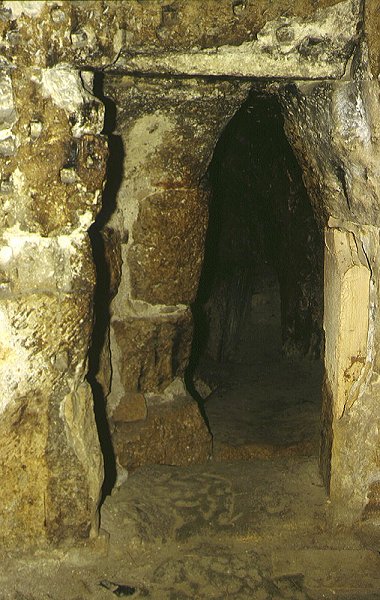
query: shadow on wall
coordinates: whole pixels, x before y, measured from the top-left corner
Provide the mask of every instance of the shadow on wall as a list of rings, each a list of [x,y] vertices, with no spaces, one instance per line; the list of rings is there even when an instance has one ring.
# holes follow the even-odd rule
[[[253,292],[267,288],[273,275],[278,279],[281,301],[282,350],[289,355],[296,354],[319,358],[322,352],[323,276],[323,237],[314,217],[313,211],[302,179],[302,173],[284,131],[283,117],[277,98],[259,90],[253,90],[247,100],[226,127],[217,144],[208,174],[212,190],[209,225],[206,242],[204,265],[197,298],[193,308],[195,332],[191,359],[187,378],[191,379],[201,356],[205,354],[220,362],[231,359],[243,323],[251,304]]]
[[[113,133],[116,123],[116,107],[113,101],[104,95],[103,90],[104,74],[95,72],[94,83],[94,95],[105,105],[105,115],[103,133],[108,139],[109,156],[107,164],[106,181],[102,199],[102,208],[89,232],[96,272],[96,285],[94,297],[94,323],[91,347],[89,351],[89,368],[87,379],[91,386],[94,400],[94,409],[99,439],[103,455],[105,475],[102,490],[102,501],[109,495],[116,481],[116,462],[106,410],[106,403],[105,392],[97,377],[100,367],[101,355],[108,338],[110,315],[111,287],[111,273],[106,257],[105,238],[107,234],[106,226],[116,207],[116,197],[122,181],[123,171],[124,148],[121,137]]]

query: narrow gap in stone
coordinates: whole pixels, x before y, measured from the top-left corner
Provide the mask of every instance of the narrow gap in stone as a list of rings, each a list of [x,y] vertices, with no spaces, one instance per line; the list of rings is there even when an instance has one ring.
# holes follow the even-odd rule
[[[317,224],[302,178],[302,173],[284,132],[283,119],[278,101],[261,88],[252,91],[247,101],[235,115],[220,137],[208,174],[212,195],[204,264],[197,298],[193,308],[195,327],[192,351],[187,376],[188,387],[196,397],[214,437],[214,458],[240,458],[286,453],[317,456],[318,452],[320,429],[323,338],[322,328],[323,306],[323,232]]]
[[[91,347],[89,353],[89,369],[87,377],[93,392],[95,416],[100,443],[104,461],[104,480],[102,490],[102,502],[111,492],[116,480],[116,462],[106,410],[106,401],[105,392],[97,377],[101,366],[101,354],[107,341],[110,319],[110,268],[106,258],[105,245],[103,232],[116,207],[116,196],[122,180],[124,151],[121,138],[113,133],[116,120],[116,107],[113,101],[104,95],[103,90],[104,75],[98,71],[94,76],[94,95],[105,105],[105,116],[102,134],[107,136],[108,140],[109,156],[107,164],[106,183],[102,198],[102,208],[89,232],[96,272],[96,285],[94,297],[94,323]]]

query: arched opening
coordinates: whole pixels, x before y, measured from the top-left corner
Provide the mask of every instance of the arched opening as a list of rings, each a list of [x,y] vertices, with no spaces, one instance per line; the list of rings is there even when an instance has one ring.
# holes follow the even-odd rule
[[[208,175],[212,190],[212,196],[204,265],[197,299],[194,306],[195,334],[189,374],[201,397],[208,398],[201,404],[214,437],[214,456],[219,459],[244,458],[282,453],[318,454],[323,343],[322,325],[323,309],[323,233],[314,216],[299,166],[284,132],[281,109],[277,98],[258,88],[252,91],[247,100],[226,127],[216,147]]]

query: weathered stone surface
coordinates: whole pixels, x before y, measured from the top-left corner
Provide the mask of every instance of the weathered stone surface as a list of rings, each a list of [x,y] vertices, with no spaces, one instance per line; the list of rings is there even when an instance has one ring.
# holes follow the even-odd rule
[[[109,279],[108,285],[109,289],[109,294],[111,298],[115,297],[117,293],[120,284],[122,269],[121,242],[119,232],[113,230],[109,228],[105,228],[102,233],[104,248],[106,268]]]
[[[379,217],[380,183],[378,175],[379,145],[379,85],[369,74],[364,48],[362,58],[358,56],[353,66],[353,80],[331,83],[307,84],[289,88],[281,96],[284,102],[286,130],[302,166],[306,185],[321,223],[329,222],[326,238],[325,287],[326,380],[324,398],[321,464],[324,476],[329,488],[336,520],[342,523],[360,518],[366,506],[371,483],[378,479],[378,465],[376,459],[379,443],[378,426],[378,395],[379,363],[377,350],[379,337],[377,314],[378,296]]]
[[[98,134],[102,127],[103,109],[94,96],[84,88],[80,74],[67,65],[53,69],[3,69],[2,76],[5,93],[0,100],[0,138],[9,142],[0,146],[0,195],[3,208],[0,218],[0,326],[1,333],[0,381],[0,433],[4,443],[0,452],[0,467],[2,480],[0,522],[5,546],[20,548],[77,541],[97,532],[98,522],[97,511],[103,475],[102,461],[94,416],[91,390],[85,380],[92,325],[92,299],[94,287],[94,270],[87,230],[99,209],[107,152],[105,139]],[[14,8],[37,11],[41,3],[15,3]]]
[[[228,0],[207,0],[201,3],[181,0],[163,5],[155,0],[144,1],[129,0],[121,2],[35,2],[31,3],[7,1],[2,3],[1,37],[3,56],[18,65],[36,64],[41,67],[51,67],[59,63],[70,63],[79,66],[152,72],[175,72],[195,74],[226,74],[256,76],[319,76],[340,76],[351,51],[360,15],[360,2],[352,0],[341,2],[334,0],[298,0],[291,2],[287,0],[232,3]]]
[[[22,404],[10,406],[2,411],[1,422],[2,443],[0,470],[3,483],[1,490],[1,509],[0,522],[2,534],[1,539],[2,548],[18,546],[21,550],[24,546],[35,544],[37,540],[45,537],[45,497],[43,492],[36,495],[36,480],[40,491],[46,491],[48,483],[48,468],[46,463],[45,450],[47,441],[48,419],[47,410],[41,410],[45,403],[38,393],[30,397],[25,397]]]
[[[8,546],[17,543],[21,547],[46,541],[58,542],[64,539],[78,539],[88,536],[90,529],[96,527],[95,518],[102,472],[102,461],[98,448],[96,428],[92,408],[92,396],[87,385],[80,386],[86,371],[85,362],[92,322],[87,317],[91,314],[90,299],[85,297],[73,303],[71,295],[31,295],[9,300],[1,300],[1,402],[2,416],[0,427],[2,438],[7,441],[2,447],[0,465],[2,479],[0,523]]]
[[[371,483],[368,493],[368,503],[365,508],[363,515],[364,520],[370,519],[374,516],[375,522],[380,511],[380,480],[379,480]]]
[[[1,216],[0,225],[7,228],[18,227],[22,230],[45,236],[69,234],[73,229],[86,230],[99,209],[100,193],[105,173],[105,161],[107,152],[105,139],[93,134],[102,128],[103,109],[98,101],[83,88],[79,74],[67,67],[19,73],[16,69],[12,74],[14,122],[12,123],[10,136],[17,150],[5,158],[2,171],[2,181],[7,184],[1,191],[4,198],[4,209]],[[35,138],[32,125],[41,122],[41,133]],[[62,169],[72,172],[72,179],[62,178]],[[18,201],[23,196],[23,202]]]
[[[345,410],[349,409],[357,399],[360,389],[360,380],[365,380],[369,369],[367,362],[367,343],[369,330],[370,278],[370,268],[365,255],[352,233],[334,228],[327,228],[325,239],[326,246],[325,259],[325,296],[324,327],[326,334],[325,363],[326,375],[333,397],[333,416],[340,420]]]
[[[330,215],[359,223],[380,225],[379,212],[380,185],[377,167],[380,149],[380,131],[378,125],[379,106],[378,99],[379,83],[371,80],[369,74],[357,72],[357,80],[315,84],[309,83],[297,85],[297,92],[290,87],[281,94],[285,110],[285,125],[287,134],[303,168],[304,178],[316,211],[324,224]]]
[[[124,209],[124,196],[129,196],[129,202],[143,198],[147,194],[158,188],[168,189],[182,187],[195,187],[205,174],[216,142],[221,131],[246,96],[251,86],[243,81],[215,81],[211,86],[208,81],[201,78],[159,78],[154,76],[145,78],[123,75],[108,75],[105,79],[105,93],[113,99],[117,106],[117,131],[122,137],[125,150],[124,162],[125,180],[119,192],[119,211]]]
[[[347,519],[347,513],[354,510],[360,514],[366,503],[366,479],[363,475],[363,462],[366,470],[371,471],[376,467],[371,462],[370,455],[355,453],[350,457],[354,438],[359,444],[359,438],[363,433],[363,428],[367,428],[366,441],[367,447],[377,446],[378,438],[371,424],[373,416],[373,401],[369,402],[367,396],[373,372],[373,293],[371,285],[372,264],[369,260],[376,245],[376,231],[367,231],[365,235],[372,243],[363,246],[361,229],[357,226],[335,221],[331,218],[325,236],[326,243],[325,260],[325,296],[324,327],[326,336],[325,357],[325,381],[323,398],[321,464],[322,472],[334,503],[334,508],[337,519],[342,521]]]
[[[192,331],[192,320],[190,310],[178,314],[176,313],[166,315],[126,318],[122,321],[113,320],[111,324],[118,350],[117,359],[112,367],[119,371],[122,388],[126,391],[135,392],[152,392],[162,390],[176,377],[182,375],[187,365],[190,350]]]
[[[344,81],[290,86],[282,95],[287,118],[287,131],[301,163],[319,218],[324,224],[331,215],[344,220],[343,230],[351,231],[359,222],[363,230],[353,232],[371,267],[366,364],[370,364],[368,376],[353,404],[347,402],[342,417],[332,423],[334,440],[331,487],[335,499],[362,511],[371,482],[379,480],[376,454],[378,446],[377,420],[380,329],[377,324],[378,238],[368,224],[379,226],[379,140],[377,10],[375,1],[365,3],[365,30],[372,75],[366,65],[360,1],[313,0],[240,2],[208,0],[202,3],[179,0],[173,3],[133,0],[121,2],[0,2],[1,65],[0,132],[1,177],[0,260],[3,271],[0,290],[2,345],[1,358],[1,434],[5,442],[0,453],[3,487],[0,513],[2,534],[10,544],[82,538],[96,525],[96,508],[101,479],[101,462],[88,387],[84,382],[92,316],[93,267],[86,232],[99,210],[107,147],[99,133],[103,126],[103,109],[91,92],[93,69],[118,72],[104,92],[115,98],[119,111],[117,129],[124,139],[124,179],[111,225],[115,231],[106,254],[111,265],[111,296],[119,289],[112,306],[114,324],[106,354],[115,360],[112,409],[129,389],[163,390],[185,368],[190,340],[188,317],[168,316],[159,324],[164,308],[146,303],[189,301],[193,297],[190,288],[170,295],[168,282],[155,279],[155,260],[143,263],[153,284],[149,290],[139,270],[149,251],[148,233],[138,218],[143,215],[155,229],[163,224],[153,203],[159,198],[165,211],[167,190],[196,188],[204,175],[219,134],[247,93],[250,82],[198,79],[203,75],[332,79],[346,76]],[[191,257],[191,245],[173,243],[166,226],[164,239],[174,253]],[[188,74],[199,78],[152,78],[152,73]],[[173,277],[174,260],[167,267],[161,254],[162,277]],[[121,77],[120,72],[143,70],[149,77]],[[184,210],[174,223],[190,220],[189,211]],[[365,439],[365,449],[359,458],[357,448]],[[131,358],[130,372],[121,359]],[[346,66],[355,51],[351,72]],[[132,338],[126,331],[130,319]],[[135,342],[139,359],[134,362]],[[133,285],[140,295],[133,298]]]
[[[65,396],[63,402],[57,393],[57,400],[50,409],[48,442],[46,450],[46,459],[49,470],[49,476],[46,495],[45,520],[46,535],[49,542],[55,545],[63,542],[71,544],[97,534],[99,523],[98,507],[100,500],[100,490],[103,480],[103,463],[93,409],[93,398],[90,386],[85,381]]]
[[[0,289],[4,295],[24,293],[63,293],[80,292],[87,289],[90,294],[92,292],[95,280],[95,276],[89,240],[86,232],[79,232],[73,235],[63,235],[51,237],[40,236],[33,233],[20,231],[18,226],[4,231],[0,245]]]
[[[211,458],[211,437],[209,433],[195,401],[187,397],[182,397],[165,403],[152,400],[148,402],[148,414],[145,421],[133,423],[117,423],[113,439],[118,459],[121,465],[131,470],[146,464],[157,464],[182,465],[205,462]]]
[[[203,243],[207,206],[204,198],[202,215],[202,192],[195,191],[205,174],[219,133],[249,89],[249,84],[241,82],[219,82],[211,87],[207,81],[189,79],[184,80],[111,76],[105,80],[105,93],[114,99],[118,107],[117,128],[121,135],[125,152],[123,164],[124,177],[117,198],[117,209],[111,218],[111,226],[121,236],[123,264],[119,296],[113,301],[112,312],[120,318],[126,311],[126,299],[131,298],[132,292],[128,264],[129,260],[128,253],[134,242],[135,223],[141,210],[157,227],[159,204],[166,209],[171,195],[171,206],[177,208],[171,214],[175,221],[168,219],[163,233],[166,241],[171,234],[171,244],[181,256],[194,257],[193,241],[200,247]],[[196,277],[192,276],[192,282],[181,284],[187,286],[186,295],[175,292],[171,300],[165,291],[171,283],[163,279],[155,297],[152,289],[152,300],[141,298],[156,303],[161,290],[166,303],[189,302],[195,294]],[[151,272],[157,269],[157,255],[150,249],[150,257],[145,255],[144,268]],[[170,227],[181,227],[182,240],[177,239],[169,231]],[[162,277],[173,277],[173,265],[169,265],[169,269],[163,265]],[[141,253],[148,250],[141,245],[130,253],[138,253],[141,261]],[[190,226],[191,210],[196,210],[190,233],[184,230]],[[198,234],[195,227],[195,217],[201,219]],[[139,270],[138,276],[141,281],[141,268],[135,260],[134,268]],[[148,232],[144,233],[144,245],[152,246],[147,238]],[[142,228],[136,225],[136,233],[142,238]],[[194,274],[199,270],[200,262],[196,258]],[[162,216],[160,227],[165,222]],[[181,275],[175,273],[176,280]],[[210,113],[214,116],[210,122]]]
[[[143,394],[131,392],[125,394],[112,414],[112,419],[115,423],[122,422],[129,422],[145,420],[147,413],[146,401]]]
[[[365,31],[369,54],[369,60],[372,73],[374,78],[378,77],[380,73],[380,41],[378,33],[380,29],[380,14],[379,5],[377,0],[366,0],[364,3]]]
[[[183,305],[192,301],[195,295],[201,266],[208,209],[206,195],[200,183],[205,174],[219,133],[248,91],[250,84],[243,82],[217,81],[214,86],[203,80],[167,78],[142,78],[127,76],[105,76],[105,94],[113,98],[117,106],[117,130],[121,136],[125,153],[123,163],[124,176],[117,197],[117,208],[111,218],[110,225],[115,233],[113,241],[118,237],[122,267],[118,292],[111,305],[112,323],[110,334],[110,347],[113,364],[113,377],[111,393],[108,398],[108,411],[110,415],[126,393],[132,391],[150,392],[164,389],[177,375],[181,375],[187,363],[191,342],[190,312],[184,312]]]
[[[208,216],[208,208],[207,201],[202,190],[170,190],[152,195],[142,203],[133,231],[133,244],[128,252],[132,293],[133,297],[155,304],[189,304],[194,301],[198,285],[203,258],[204,246]]]
[[[264,11],[267,17],[266,22],[253,36],[251,31],[247,39],[238,44],[234,42],[203,50],[196,46],[183,53],[177,48],[155,55],[150,52],[133,54],[121,52],[116,64],[128,70],[151,73],[178,73],[196,75],[226,75],[259,77],[314,78],[337,78],[343,75],[346,63],[352,52],[356,39],[360,8],[359,2],[349,0],[316,10],[305,18],[291,15],[301,6],[292,6],[291,12],[280,12],[278,18],[270,19],[268,9]],[[275,10],[284,9],[282,2],[277,2]],[[307,2],[301,7],[308,13]],[[252,5],[246,5],[248,15]],[[170,26],[165,33],[170,36]],[[161,32],[165,32],[165,25]]]

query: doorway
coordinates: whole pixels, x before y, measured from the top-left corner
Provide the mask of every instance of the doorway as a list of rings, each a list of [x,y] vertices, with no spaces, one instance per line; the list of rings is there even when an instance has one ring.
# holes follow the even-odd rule
[[[194,305],[195,333],[189,372],[201,398],[201,406],[214,437],[214,457],[221,460],[288,454],[318,455],[321,401],[323,342],[322,324],[323,314],[323,231],[315,219],[299,166],[284,131],[281,109],[277,98],[258,88],[252,91],[247,100],[226,127],[217,144],[208,174],[212,195],[204,264],[198,295]]]

